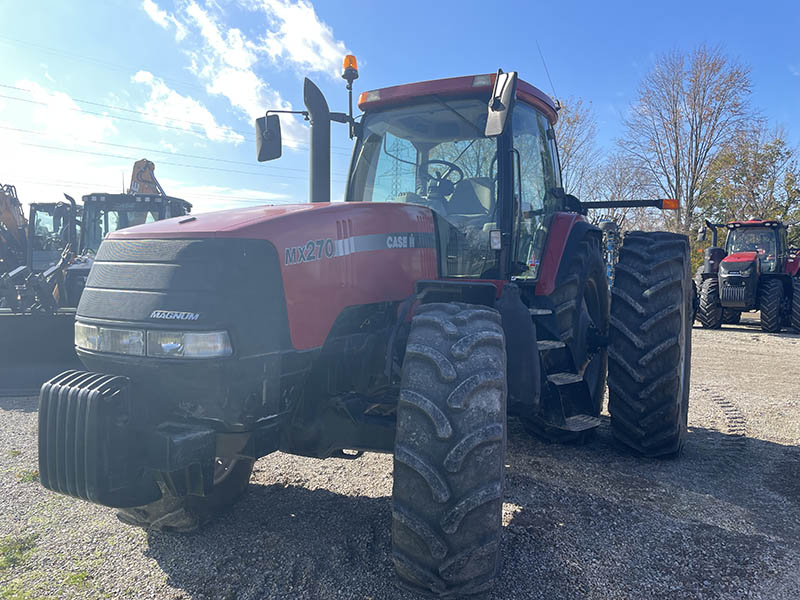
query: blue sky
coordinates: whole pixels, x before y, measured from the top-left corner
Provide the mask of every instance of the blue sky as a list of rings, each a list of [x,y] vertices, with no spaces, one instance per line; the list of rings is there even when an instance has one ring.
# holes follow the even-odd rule
[[[800,143],[800,6],[795,2],[506,2],[372,2],[261,0],[206,0],[6,1],[0,6],[0,182],[16,184],[22,201],[57,201],[64,191],[76,196],[91,192],[120,190],[135,159],[146,157],[156,162],[156,173],[168,193],[189,199],[198,210],[307,200],[307,138],[301,121],[282,120],[287,148],[279,161],[257,164],[252,120],[269,108],[302,108],[302,77],[309,76],[322,87],[333,110],[346,109],[344,83],[338,76],[342,56],[350,51],[358,56],[361,77],[356,83],[356,92],[399,83],[504,69],[520,71],[521,77],[552,94],[535,44],[541,44],[558,96],[590,100],[598,119],[600,143],[613,148],[622,116],[636,96],[636,86],[658,54],[703,43],[722,45],[726,52],[752,68],[753,103],[772,122],[786,126],[792,143]],[[350,145],[344,126],[333,124],[333,198],[341,198]]]

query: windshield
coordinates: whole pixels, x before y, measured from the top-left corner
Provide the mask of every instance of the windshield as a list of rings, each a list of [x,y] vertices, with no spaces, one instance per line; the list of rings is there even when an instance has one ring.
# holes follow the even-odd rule
[[[773,230],[764,228],[740,228],[730,231],[727,242],[729,254],[741,252],[756,252],[759,257],[763,271],[772,271],[776,265],[777,257],[777,248],[775,232]]]
[[[370,114],[365,117],[351,183],[349,200],[409,203],[428,207],[438,215],[439,234],[443,245],[441,269],[444,275],[455,277],[490,277],[496,270],[496,252],[489,250],[489,231],[496,228],[497,200],[497,139],[484,137],[487,109],[486,100],[463,99],[446,101],[439,100]]]
[[[82,224],[84,240],[82,249],[96,252],[105,235],[113,231],[160,220],[159,210],[144,210],[141,204],[130,203],[115,204],[113,210],[99,205],[89,205],[84,208],[84,215]]]

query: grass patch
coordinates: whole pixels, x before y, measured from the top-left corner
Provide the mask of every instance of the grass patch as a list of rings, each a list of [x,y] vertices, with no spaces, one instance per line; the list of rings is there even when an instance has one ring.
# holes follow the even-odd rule
[[[10,457],[14,458],[19,456],[22,454],[20,450],[14,449],[9,449],[7,453]]]
[[[27,588],[25,586],[20,580],[16,580],[0,587],[0,599],[5,600],[52,600],[48,597],[41,596]]]
[[[31,535],[22,537],[7,537],[0,540],[0,571],[6,570],[19,564],[24,561],[34,548],[36,544],[37,535]]]
[[[84,570],[70,573],[65,577],[64,582],[65,584],[78,587],[85,587],[88,583],[89,575],[87,571]]]
[[[23,483],[31,483],[39,481],[39,470],[33,470],[31,471],[24,471],[18,475],[18,480]]]

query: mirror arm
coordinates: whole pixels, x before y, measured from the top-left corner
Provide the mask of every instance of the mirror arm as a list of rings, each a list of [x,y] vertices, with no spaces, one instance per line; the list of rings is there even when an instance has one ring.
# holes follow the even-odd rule
[[[270,116],[268,115],[277,113],[292,114],[299,114],[304,116],[304,120],[308,121],[310,119],[308,111],[302,111],[280,110],[268,110],[264,116]]]

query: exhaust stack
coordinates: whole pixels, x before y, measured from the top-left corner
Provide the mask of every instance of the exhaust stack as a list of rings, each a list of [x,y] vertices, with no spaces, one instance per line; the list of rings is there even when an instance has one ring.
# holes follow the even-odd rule
[[[310,182],[310,201],[314,203],[319,202],[330,202],[330,111],[326,100],[320,89],[307,77],[304,81],[304,103],[308,111],[310,122],[310,143],[309,160]]]

